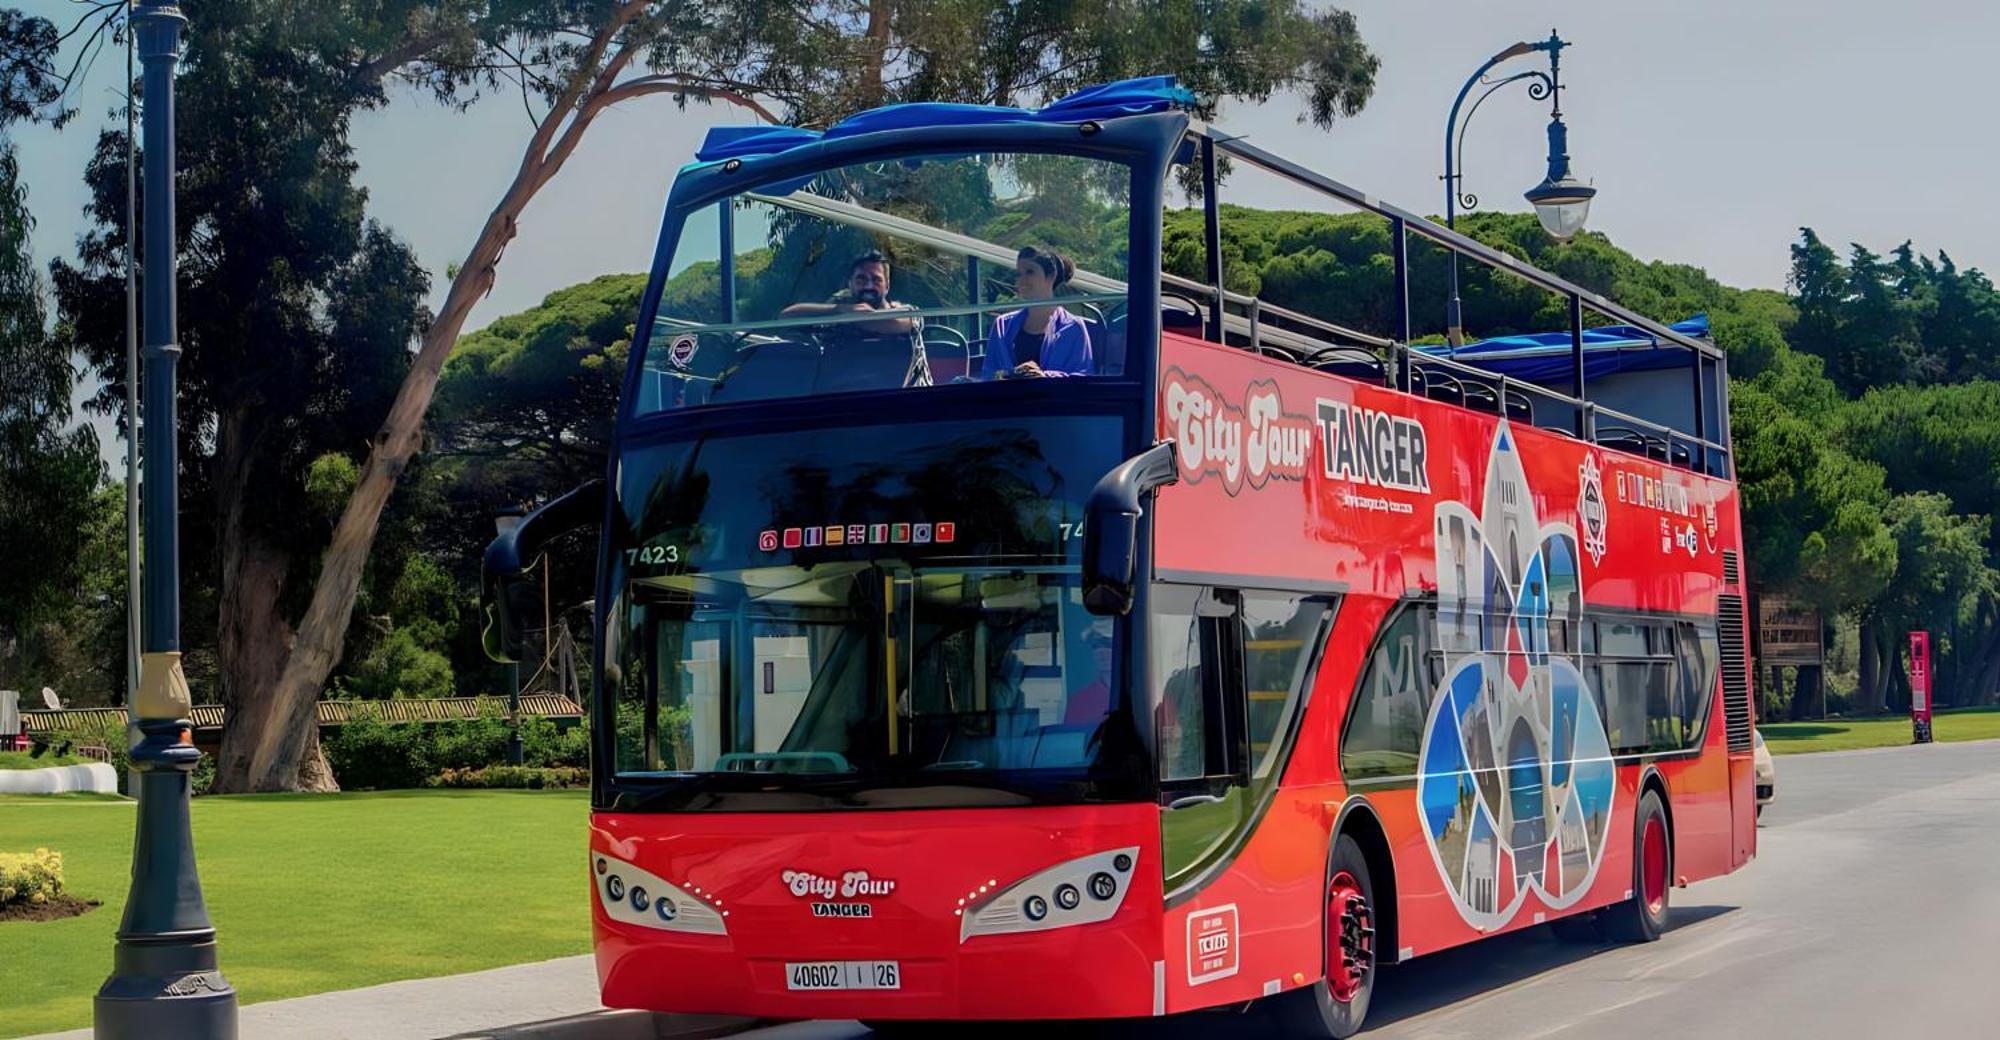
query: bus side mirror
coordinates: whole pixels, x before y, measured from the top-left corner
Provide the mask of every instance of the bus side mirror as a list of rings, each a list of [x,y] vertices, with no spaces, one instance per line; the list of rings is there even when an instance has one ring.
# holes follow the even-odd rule
[[[607,489],[603,480],[593,480],[542,506],[499,535],[485,550],[481,571],[482,645],[488,657],[498,662],[511,663],[520,660],[527,618],[541,605],[532,583],[525,579],[528,562],[538,559],[547,543],[557,536],[601,522]]]
[[[1083,557],[1083,602],[1091,613],[1108,616],[1129,614],[1134,598],[1134,582],[1137,569],[1137,532],[1144,509],[1143,498],[1160,486],[1178,481],[1178,471],[1173,442],[1161,442],[1119,464],[1096,483],[1086,506]]]

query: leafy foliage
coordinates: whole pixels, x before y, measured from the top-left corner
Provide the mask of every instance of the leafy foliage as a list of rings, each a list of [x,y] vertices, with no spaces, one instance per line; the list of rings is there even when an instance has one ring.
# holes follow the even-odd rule
[[[103,474],[95,434],[88,426],[72,426],[70,396],[75,374],[63,348],[47,333],[42,284],[29,248],[30,219],[13,145],[0,135],[0,385],[6,388],[0,399],[0,541],[8,557],[7,592],[0,595],[0,685],[33,687],[37,681],[56,682],[61,668],[48,644],[61,642],[64,622],[73,620],[77,589],[87,571],[97,509],[92,495]]]

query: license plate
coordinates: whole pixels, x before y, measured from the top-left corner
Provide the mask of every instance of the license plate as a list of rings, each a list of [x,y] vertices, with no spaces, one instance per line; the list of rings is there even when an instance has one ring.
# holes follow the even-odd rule
[[[820,961],[816,962],[789,962],[785,965],[788,990],[826,991],[831,990],[900,990],[900,967],[897,961]]]

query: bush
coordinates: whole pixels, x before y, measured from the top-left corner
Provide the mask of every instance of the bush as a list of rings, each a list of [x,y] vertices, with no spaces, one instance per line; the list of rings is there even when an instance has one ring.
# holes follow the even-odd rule
[[[422,727],[430,731],[433,747],[429,763],[432,771],[448,769],[473,769],[507,762],[510,731],[505,718],[495,715],[485,715],[479,718],[429,724]]]
[[[190,778],[190,796],[204,796],[212,793],[216,775],[216,755],[204,754],[197,764]]]
[[[435,723],[390,723],[361,705],[352,721],[328,733],[322,747],[341,787],[354,790],[406,788],[435,785],[428,779],[439,773],[475,773],[486,768],[507,766],[510,729],[497,704],[489,706],[481,717]],[[521,718],[524,766],[535,769],[588,771],[589,733],[586,725],[559,726],[553,721],[536,715]]]
[[[429,742],[421,724],[394,724],[364,715],[336,729],[322,741],[322,749],[342,788],[356,790],[407,788],[420,786],[432,770]]]
[[[363,698],[382,699],[396,697],[419,698],[446,698],[456,695],[455,682],[449,659],[441,652],[423,644],[420,633],[400,627],[380,640],[346,676],[342,687]]]
[[[60,751],[67,746],[70,751],[87,746],[102,746],[109,752],[109,762],[116,772],[119,793],[127,793],[130,750],[126,727],[114,720],[108,720],[81,723],[47,739]]]
[[[40,905],[54,900],[63,893],[63,870],[61,854],[46,848],[39,848],[31,853],[0,853],[0,906],[21,903]]]
[[[447,769],[426,781],[426,786],[436,788],[501,788],[546,789],[580,788],[588,786],[589,775],[587,770],[573,767],[554,767],[544,768],[525,766],[496,765],[477,769]]]
[[[586,724],[559,726],[554,720],[537,716],[523,718],[521,725],[524,764],[536,767],[566,767],[587,768],[589,761],[589,730]]]

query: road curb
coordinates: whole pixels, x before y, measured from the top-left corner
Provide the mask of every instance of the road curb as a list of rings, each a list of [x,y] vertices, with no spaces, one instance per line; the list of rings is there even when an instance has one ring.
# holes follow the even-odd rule
[[[738,1034],[769,1023],[765,1020],[732,1016],[653,1013],[644,1011],[607,1009],[599,1011],[536,1022],[452,1034],[437,1040],[708,1040]]]

